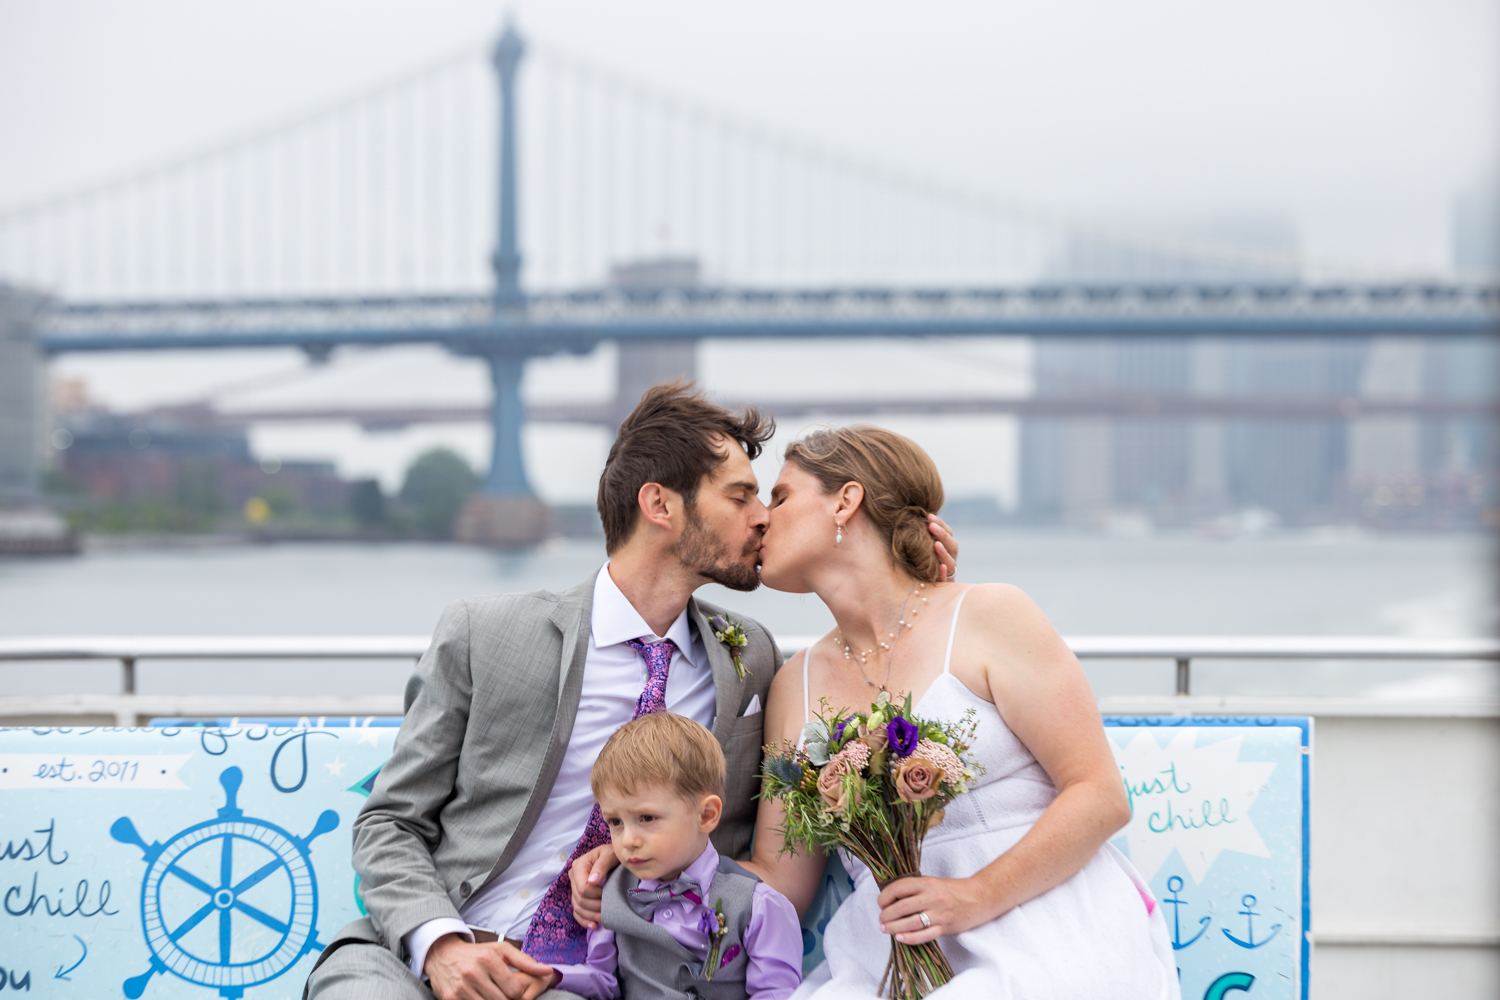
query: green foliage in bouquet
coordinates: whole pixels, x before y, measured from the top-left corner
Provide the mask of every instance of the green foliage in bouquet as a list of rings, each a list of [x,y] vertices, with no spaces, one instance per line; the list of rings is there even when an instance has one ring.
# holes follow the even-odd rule
[[[929,829],[942,822],[944,807],[967,789],[977,767],[966,758],[977,723],[972,709],[957,723],[932,722],[914,716],[910,694],[898,708],[882,690],[868,712],[830,711],[825,699],[820,716],[804,728],[800,748],[789,743],[764,747],[762,796],[780,800],[784,811],[784,851],[845,848],[868,867],[882,888],[897,879],[920,875],[921,845]],[[914,946],[893,941],[891,957],[881,984],[886,996],[898,1000],[918,999],[952,979],[952,970],[936,941]]]

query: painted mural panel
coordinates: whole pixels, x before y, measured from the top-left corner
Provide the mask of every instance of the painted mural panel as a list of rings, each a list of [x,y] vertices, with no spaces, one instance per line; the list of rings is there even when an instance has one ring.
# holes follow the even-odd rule
[[[208,729],[0,729],[0,917],[0,960],[8,989],[48,996],[88,998],[298,998],[313,962],[331,935],[362,912],[350,863],[350,828],[392,746],[396,728],[300,729],[257,724]]]
[[[1106,719],[1107,730],[1132,806],[1131,822],[1112,842],[1132,859],[1161,906],[1177,959],[1184,1000],[1218,1000],[1241,995],[1259,1000],[1306,1000],[1308,980],[1308,782],[1312,720],[1305,718],[1235,718],[1119,717]]]

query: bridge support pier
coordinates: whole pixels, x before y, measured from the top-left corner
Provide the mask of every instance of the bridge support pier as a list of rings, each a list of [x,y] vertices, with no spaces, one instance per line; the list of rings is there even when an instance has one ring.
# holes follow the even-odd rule
[[[524,407],[520,392],[526,357],[518,354],[496,353],[483,356],[490,368],[493,391],[491,422],[493,438],[490,470],[479,494],[471,498],[460,513],[455,526],[455,537],[461,541],[480,545],[520,546],[536,544],[545,538],[549,527],[548,510],[535,496],[526,474],[522,444]]]

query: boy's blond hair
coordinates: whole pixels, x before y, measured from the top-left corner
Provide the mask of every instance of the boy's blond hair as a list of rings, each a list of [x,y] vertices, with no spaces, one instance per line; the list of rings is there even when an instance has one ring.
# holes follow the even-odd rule
[[[694,803],[709,795],[723,796],[726,770],[725,758],[717,741],[704,726],[686,717],[666,712],[659,712],[643,716],[623,726],[610,737],[596,760],[591,773],[591,788],[596,798],[605,790],[631,794],[641,787],[664,786],[672,789],[683,798]]]

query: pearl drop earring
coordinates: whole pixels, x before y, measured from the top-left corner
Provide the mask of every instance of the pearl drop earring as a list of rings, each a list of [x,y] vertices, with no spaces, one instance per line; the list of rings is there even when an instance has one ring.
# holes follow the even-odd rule
[[[842,543],[842,524],[837,522],[836,523],[836,535],[835,544],[838,545]]]

